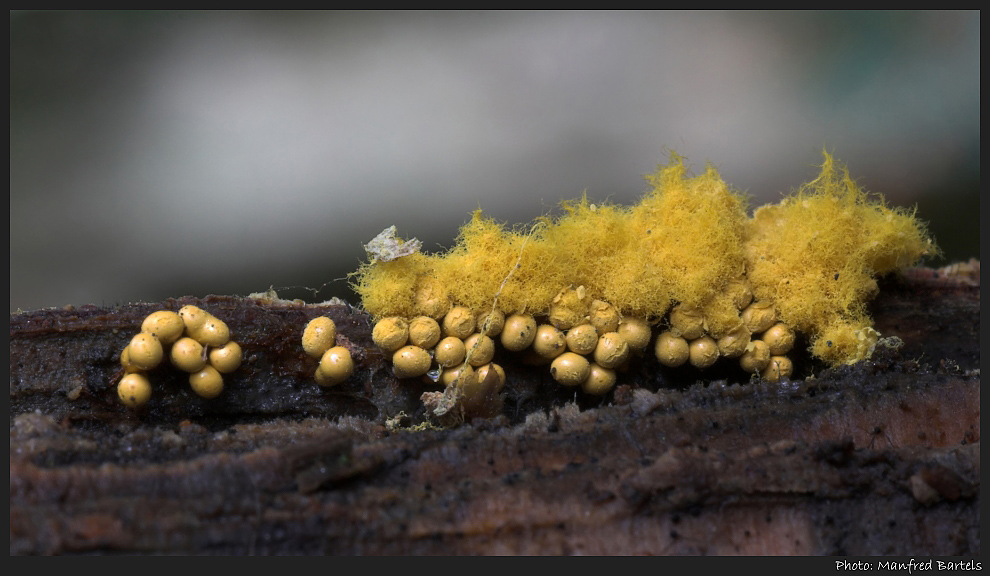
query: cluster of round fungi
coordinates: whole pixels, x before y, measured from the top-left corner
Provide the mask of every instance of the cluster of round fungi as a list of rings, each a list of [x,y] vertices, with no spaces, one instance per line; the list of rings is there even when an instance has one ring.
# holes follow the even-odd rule
[[[321,360],[315,372],[314,377],[317,383],[323,387],[330,387],[343,382],[353,373],[354,363],[348,349],[342,346],[336,346],[336,326],[331,318],[324,316],[319,316],[310,321],[305,328],[302,337],[302,344],[307,355]]]
[[[383,351],[392,354],[393,372],[399,378],[425,377],[458,390],[459,401],[466,413],[478,413],[482,401],[492,402],[505,383],[504,370],[492,361],[497,343],[507,351],[521,354],[521,363],[549,365],[550,374],[560,386],[575,387],[590,395],[604,395],[615,386],[618,370],[623,370],[631,359],[644,353],[654,336],[649,320],[631,315],[623,317],[614,305],[599,299],[591,299],[584,286],[566,288],[558,293],[545,315],[512,314],[507,317],[497,308],[487,313],[476,313],[466,306],[456,305],[438,319],[423,315],[409,319],[397,316],[384,317],[374,326],[373,339]],[[779,321],[773,307],[753,300],[752,292],[743,280],[729,285],[734,302],[740,311],[740,322],[732,329],[716,337],[708,332],[703,314],[682,305],[675,306],[667,317],[653,323],[666,327],[656,339],[654,349],[657,359],[668,368],[689,364],[701,370],[712,366],[721,356],[737,359],[742,369],[772,382],[790,377],[793,365],[786,355],[794,345],[795,332]],[[490,371],[498,375],[488,378]]]
[[[225,323],[209,313],[195,306],[188,305],[182,307],[179,311],[159,310],[146,317],[142,324],[141,332],[133,337],[120,356],[120,362],[125,372],[117,387],[119,399],[128,407],[138,407],[147,403],[151,396],[152,388],[145,372],[157,368],[161,363],[167,352],[172,366],[190,374],[189,381],[192,390],[199,396],[209,399],[217,397],[223,390],[223,374],[231,373],[241,365],[242,351],[238,343],[230,339],[229,329]]]
[[[783,322],[778,322],[778,314],[771,304],[764,302],[753,302],[753,294],[746,281],[737,281],[728,285],[731,297],[737,309],[741,311],[741,321],[721,335],[708,333],[702,312],[683,305],[677,305],[670,311],[668,319],[669,329],[659,334],[655,344],[655,354],[660,363],[669,367],[678,367],[687,363],[699,369],[705,369],[713,365],[720,357],[737,358],[740,366],[746,372],[759,374],[765,381],[776,382],[790,377],[793,371],[793,363],[786,355],[794,346],[795,332]]]

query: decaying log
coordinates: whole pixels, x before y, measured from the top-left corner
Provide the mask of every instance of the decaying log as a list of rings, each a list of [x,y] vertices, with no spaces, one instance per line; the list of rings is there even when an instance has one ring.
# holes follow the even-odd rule
[[[900,348],[879,348],[871,361],[827,370],[808,359],[797,362],[801,378],[777,384],[748,380],[728,371],[706,374],[661,368],[654,359],[642,357],[605,399],[590,399],[553,386],[545,369],[505,364],[509,375],[504,415],[444,430],[429,424],[418,397],[437,386],[395,380],[383,355],[371,344],[369,317],[343,302],[309,305],[272,298],[184,298],[155,304],[39,310],[10,316],[10,553],[15,554],[115,553],[324,554],[830,554],[976,555],[980,553],[979,263],[973,262],[947,270],[914,269],[885,283],[872,311],[880,332],[903,340]],[[192,395],[183,375],[163,367],[149,373],[156,389],[149,405],[134,412],[116,400],[117,356],[149,312],[195,302],[226,321],[248,358],[215,401]],[[307,320],[323,313],[333,318],[359,369],[345,384],[324,390],[311,379],[317,362],[304,355],[298,340]]]

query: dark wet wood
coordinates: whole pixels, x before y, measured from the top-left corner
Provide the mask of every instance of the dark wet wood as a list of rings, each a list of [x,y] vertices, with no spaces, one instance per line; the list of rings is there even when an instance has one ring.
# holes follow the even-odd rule
[[[873,311],[879,331],[904,340],[901,350],[880,350],[872,361],[829,371],[806,361],[798,366],[809,378],[778,384],[747,382],[730,372],[696,385],[698,374],[665,370],[645,357],[602,402],[559,391],[541,369],[509,365],[505,415],[451,429],[408,429],[424,422],[419,395],[433,386],[397,381],[371,343],[368,317],[348,305],[313,306],[274,300],[213,297],[109,308],[81,307],[10,315],[10,553],[15,554],[117,553],[552,554],[979,554],[979,388],[979,268],[914,271],[884,283]],[[192,395],[183,377],[163,368],[151,373],[156,393],[147,408],[136,412],[119,405],[114,388],[118,354],[150,311],[195,303],[224,319],[250,359],[227,381],[222,397],[209,402]],[[303,354],[298,340],[308,318],[330,314],[359,365],[354,377],[338,387],[322,390],[310,378],[316,362]]]

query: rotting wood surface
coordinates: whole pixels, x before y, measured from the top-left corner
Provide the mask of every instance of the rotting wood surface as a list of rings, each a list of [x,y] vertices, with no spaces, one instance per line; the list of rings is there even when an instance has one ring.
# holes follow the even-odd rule
[[[432,386],[395,381],[383,356],[371,345],[368,316],[348,305],[314,306],[275,300],[214,297],[108,308],[82,307],[10,315],[10,554],[122,553],[315,554],[707,554],[974,555],[980,553],[979,263],[973,262],[948,270],[914,269],[884,284],[872,311],[881,334],[903,339],[900,350],[880,349],[870,362],[829,370],[798,362],[802,374],[816,377],[776,384],[741,382],[730,374],[692,384],[699,374],[662,368],[647,356],[601,401],[562,392],[541,369],[506,365],[509,376],[505,415],[445,430],[409,430],[424,417],[418,397]],[[147,408],[134,413],[116,400],[117,356],[149,312],[195,302],[227,322],[248,359],[215,401],[193,396],[183,376],[163,367],[150,373],[156,392]],[[311,378],[316,362],[304,355],[298,341],[307,320],[322,313],[331,316],[359,365],[354,377],[336,388],[320,389]]]

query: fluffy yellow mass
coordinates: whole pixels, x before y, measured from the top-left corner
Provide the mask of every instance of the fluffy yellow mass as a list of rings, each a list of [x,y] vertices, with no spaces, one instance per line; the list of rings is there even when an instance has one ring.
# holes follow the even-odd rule
[[[540,218],[528,226],[509,229],[477,211],[461,229],[455,245],[447,253],[427,254],[417,251],[398,258],[367,262],[355,273],[353,286],[374,318],[428,316],[439,319],[454,305],[466,306],[479,315],[497,308],[506,314],[547,315],[557,294],[582,285],[587,299],[611,303],[623,316],[662,321],[674,305],[702,315],[706,332],[717,339],[737,329],[743,321],[734,299],[740,285],[748,285],[758,302],[774,306],[780,320],[810,337],[813,355],[832,365],[855,362],[868,356],[878,337],[864,306],[876,294],[876,277],[911,264],[936,249],[912,211],[887,207],[882,199],[863,192],[830,155],[825,154],[821,174],[777,204],[760,207],[749,218],[744,197],[725,183],[711,164],[698,176],[689,175],[683,159],[676,155],[646,178],[652,187],[637,205],[593,204],[587,198],[563,203],[562,216]]]

